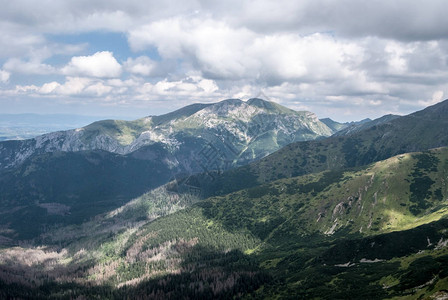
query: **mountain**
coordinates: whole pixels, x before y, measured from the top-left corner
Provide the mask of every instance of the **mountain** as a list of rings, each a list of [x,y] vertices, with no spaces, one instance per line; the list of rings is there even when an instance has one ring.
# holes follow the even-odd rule
[[[448,174],[448,100],[420,111],[345,135],[293,143],[248,165],[227,171],[217,168],[198,175],[172,173],[174,180],[149,191],[129,202],[124,199],[161,176],[148,177],[151,168],[175,171],[178,165],[168,165],[163,157],[180,154],[167,148],[165,143],[147,145],[125,155],[99,150],[32,154],[20,164],[3,170],[0,187],[5,191],[3,216],[16,215],[1,224],[0,241],[5,246],[0,252],[0,298],[148,298],[152,299],[207,298],[350,299],[442,299],[448,297],[448,192],[446,181]],[[119,190],[124,198],[101,202],[105,206],[91,214],[91,219],[64,222],[64,216],[89,214],[87,207],[72,195],[93,196],[90,201],[114,196]],[[14,219],[37,220],[32,226],[46,225],[28,236],[35,239],[17,243],[27,234]],[[229,109],[208,105],[204,107],[190,107],[181,115],[194,115],[204,110],[231,116]],[[224,106],[239,106],[238,100],[227,100]],[[33,205],[42,210],[34,214],[25,213]],[[159,163],[143,170],[143,162]],[[80,180],[72,185],[64,187],[62,182]],[[103,186],[96,178],[108,175]],[[256,100],[250,106],[264,106],[263,102]],[[74,164],[72,177],[64,177]],[[46,222],[57,213],[58,221]],[[275,104],[267,105],[267,109],[279,109]],[[270,145],[267,138],[259,146]],[[173,119],[173,114],[160,122]],[[56,185],[48,185],[49,180],[54,180]],[[45,195],[53,195],[49,203]]]
[[[251,164],[220,174],[215,174],[212,181],[203,176],[193,179],[195,185],[207,196],[224,194],[241,189],[250,187],[282,178],[287,178],[322,171],[361,166],[385,159],[398,154],[425,150],[444,146],[448,146],[448,99],[437,104],[420,111],[385,122],[351,134],[339,136],[332,136],[325,139],[292,143],[284,147],[278,151]]]
[[[8,141],[0,143],[0,158],[3,167],[0,171],[0,213],[4,215],[0,220],[0,226],[4,227],[3,240],[18,240],[34,238],[54,225],[77,224],[103,212],[114,209],[149,190],[162,185],[173,179],[187,177],[192,173],[205,172],[206,176],[242,165],[265,156],[287,144],[298,140],[313,139],[330,135],[331,131],[310,112],[297,112],[274,103],[255,98],[247,101],[232,99],[213,104],[194,104],[162,116],[149,117],[133,121],[121,121],[111,120],[99,121],[79,129],[52,133],[22,141]]]
[[[384,123],[386,123],[399,117],[401,116],[389,114],[381,117],[374,120],[367,119],[355,124],[350,124],[346,127],[341,129],[334,133],[335,136],[338,136],[347,135],[362,131]]]
[[[448,173],[448,148],[439,148],[429,151],[403,154],[359,168],[327,171],[297,177],[281,179],[255,187],[200,201],[160,189],[151,192],[119,209],[103,215],[79,227],[66,227],[48,232],[41,242],[47,247],[28,247],[4,249],[0,253],[0,297],[75,297],[137,298],[141,297],[167,299],[190,298],[227,298],[232,297],[265,298],[380,299],[396,297],[415,299],[445,297],[448,286],[448,236],[447,232],[448,216],[446,177]]]
[[[9,141],[0,143],[0,168],[7,168],[15,166],[21,163],[31,155],[59,151],[72,152],[90,150],[101,150],[121,154],[128,154],[146,146],[158,143],[175,155],[176,152],[189,152],[196,153],[211,144],[219,153],[220,158],[228,160],[227,164],[234,165],[240,165],[252,160],[263,157],[289,143],[302,140],[314,139],[331,135],[332,131],[312,113],[294,111],[274,103],[254,98],[246,102],[236,99],[230,99],[212,104],[194,104],[162,116],[147,117],[133,121],[106,120],[93,123],[85,127],[67,131],[63,131],[46,134],[26,141]],[[186,169],[200,170],[200,166],[193,166],[188,163],[174,159],[170,164],[181,164]]]
[[[4,212],[0,224],[5,230],[0,234],[5,241],[33,238],[56,224],[77,224],[98,214],[113,209],[151,189],[158,187],[175,178],[177,183],[171,191],[192,190],[204,197],[225,194],[245,188],[249,188],[274,180],[333,169],[360,166],[402,153],[427,149],[448,145],[446,110],[447,101],[413,114],[395,119],[346,136],[334,136],[326,139],[294,143],[252,164],[224,172],[228,168],[258,158],[268,152],[273,140],[265,137],[276,136],[278,142],[288,129],[283,126],[291,116],[303,116],[307,114],[294,112],[276,104],[258,99],[247,101],[229,100],[214,104],[198,104],[189,106],[167,115],[151,118],[160,126],[170,124],[190,130],[191,134],[185,129],[178,135],[174,134],[168,139],[143,146],[131,153],[123,155],[100,150],[95,150],[36,153],[32,154],[20,164],[0,172],[0,211]],[[211,127],[210,132],[197,130],[203,121],[216,122],[228,114],[228,119],[232,119],[231,111],[235,114],[250,113],[249,106],[254,110],[262,108],[273,113],[257,115],[260,120],[271,120],[255,123],[240,123],[236,121],[241,115],[233,117],[236,130],[242,126],[253,129],[246,131],[257,137],[249,141],[240,153],[232,151],[242,146],[240,140],[232,140],[232,134],[223,142],[216,137],[225,137],[231,129],[218,134],[215,127]],[[110,136],[118,136],[113,134],[121,123],[117,121],[105,121],[92,124],[80,131],[89,132],[94,136],[100,136],[99,131],[106,131],[106,124],[111,124]],[[24,144],[42,141],[42,137],[33,140],[0,142],[1,154],[16,153]],[[175,138],[183,141],[180,145],[168,149],[167,144],[173,143]],[[124,122],[123,132],[130,132],[129,125],[137,122]],[[190,176],[192,172],[206,171],[201,175]],[[246,150],[250,149],[250,156],[245,158]],[[51,150],[47,143],[47,148],[41,145],[40,149]],[[265,130],[266,134],[257,134],[260,130]],[[161,128],[145,133],[152,134]]]
[[[341,123],[333,120],[329,118],[323,118],[319,120],[324,123],[326,125],[335,133],[342,130],[347,128],[348,127],[355,127],[362,124],[372,121],[371,119],[367,118],[360,121],[354,122],[355,121],[349,122]]]

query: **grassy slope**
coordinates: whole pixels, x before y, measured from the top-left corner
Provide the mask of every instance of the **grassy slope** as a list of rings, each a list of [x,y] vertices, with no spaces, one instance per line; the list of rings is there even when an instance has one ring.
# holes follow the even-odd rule
[[[296,295],[305,298],[313,296],[349,298],[366,297],[380,298],[405,292],[413,293],[412,289],[435,278],[439,289],[447,288],[445,281],[435,277],[440,272],[445,273],[446,248],[439,250],[432,250],[446,241],[447,190],[446,181],[448,169],[447,149],[421,154],[408,154],[395,157],[358,171],[330,172],[282,180],[225,196],[225,201],[219,198],[211,199],[213,205],[207,202],[199,204],[204,207],[206,215],[218,219],[231,230],[238,228],[248,228],[253,235],[264,239],[255,252],[260,254],[261,264],[278,277],[285,277],[285,286],[271,290],[272,294]],[[428,273],[413,281],[407,278],[406,272],[416,271],[421,263],[418,259],[430,255],[432,266]],[[418,261],[410,267],[400,267],[401,260]],[[396,256],[395,260],[375,263],[360,263],[363,259],[372,261],[392,259]],[[328,267],[334,265],[353,264],[353,268]],[[394,277],[394,288],[382,289],[387,284]],[[428,186],[422,178],[428,176],[433,183]],[[415,201],[414,194],[427,196]],[[415,211],[414,206],[425,208]],[[425,251],[424,255],[416,255],[420,251]]]
[[[447,207],[448,148],[441,148],[426,152],[401,155],[361,168],[310,174],[305,176],[279,180],[253,188],[201,201],[189,208],[136,227],[123,227],[115,236],[105,236],[100,244],[85,240],[71,245],[66,256],[60,260],[70,261],[69,265],[84,265],[84,271],[77,273],[81,282],[94,281],[101,287],[118,285],[126,281],[129,287],[116,290],[108,288],[110,293],[136,295],[150,291],[175,297],[179,291],[189,295],[200,292],[201,285],[214,283],[207,290],[212,296],[235,294],[235,288],[258,296],[344,298],[361,298],[412,297],[442,293],[447,287]],[[78,292],[83,294],[94,291],[80,286]],[[224,282],[234,282],[226,288],[217,289]],[[184,279],[194,285],[184,287],[180,284]],[[165,281],[173,283],[169,287],[162,285]],[[235,278],[244,278],[244,284]]]
[[[263,294],[304,297],[357,298],[362,297],[379,298],[419,293],[434,293],[447,287],[445,277],[447,272],[445,262],[448,257],[448,251],[443,245],[448,236],[446,232],[447,200],[448,149],[444,148],[418,154],[405,154],[372,165],[360,170],[332,171],[276,181],[268,184],[200,202],[188,210],[156,221],[144,227],[146,234],[157,231],[160,241],[148,240],[156,244],[177,236],[188,238],[200,236],[199,243],[208,244],[219,238],[215,235],[208,237],[209,224],[217,225],[236,236],[245,235],[244,241],[255,239],[258,243],[240,241],[237,248],[252,257],[256,257],[260,267],[283,282],[264,286]],[[179,227],[188,230],[176,232],[178,218],[184,220],[185,213],[197,216]],[[430,177],[430,186],[420,179]],[[427,196],[415,201],[414,194]],[[206,219],[197,224],[195,220],[199,216]],[[423,274],[416,274],[423,267]],[[190,230],[196,233],[189,237]]]
[[[100,133],[114,138],[122,145],[130,145],[142,132],[150,130],[159,125],[170,122],[173,119],[187,117],[209,105],[205,104],[193,104],[170,113],[159,116],[155,116],[148,118],[143,118],[132,121],[112,120],[106,120],[95,122],[85,127],[84,128],[84,133],[83,137],[84,141],[89,141]]]

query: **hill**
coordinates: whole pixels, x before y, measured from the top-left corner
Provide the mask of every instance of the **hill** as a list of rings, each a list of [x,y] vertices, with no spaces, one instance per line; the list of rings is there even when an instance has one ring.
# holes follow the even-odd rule
[[[143,295],[162,298],[232,297],[236,295],[260,298],[304,298],[345,299],[405,297],[416,298],[443,295],[448,286],[447,203],[448,148],[440,148],[425,152],[404,154],[360,168],[328,171],[274,181],[260,186],[201,201],[195,200],[190,207],[158,218],[153,217],[157,193],[151,193],[127,206],[103,216],[83,229],[89,232],[79,239],[65,236],[71,231],[64,228],[46,235],[46,248],[22,248],[6,249],[1,252],[0,276],[3,295],[23,296],[28,295],[71,297],[100,295],[138,297]],[[129,213],[133,210],[138,211],[147,202],[146,219],[132,219]],[[178,198],[177,204],[191,200]],[[111,230],[111,223],[118,226]]]
[[[153,160],[143,160],[102,151],[60,152],[48,153],[31,157],[23,164],[16,168],[0,173],[0,225],[2,229],[0,233],[0,246],[5,241],[12,241],[14,245],[21,240],[33,238],[53,227],[70,224],[78,224],[88,220],[96,215],[118,207],[149,190],[161,185],[170,180],[173,175],[158,157],[165,156],[163,149],[152,147]]]

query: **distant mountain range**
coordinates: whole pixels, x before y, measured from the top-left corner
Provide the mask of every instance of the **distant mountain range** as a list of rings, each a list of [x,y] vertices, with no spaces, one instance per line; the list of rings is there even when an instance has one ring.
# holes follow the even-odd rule
[[[369,119],[365,119],[359,122],[342,123],[343,127],[336,131],[335,131],[334,135],[336,136],[340,136],[353,134],[372,127],[386,123],[400,117],[401,116],[395,115],[393,115],[389,114],[373,120]]]
[[[61,114],[48,114],[44,115],[38,114],[0,114],[0,141],[9,140],[20,140],[33,138],[40,135],[56,131],[65,130],[81,127],[101,119],[101,117],[88,116]]]
[[[360,121],[356,121],[341,123],[333,120],[329,118],[322,118],[324,119],[320,119],[320,121],[327,125],[334,133],[338,132],[345,129],[349,127],[356,127],[362,124],[371,122],[372,120],[369,118],[364,119]]]
[[[26,141],[11,141],[0,143],[3,167],[0,173],[0,243],[5,246],[0,252],[0,298],[116,298],[185,299],[202,298],[355,299],[445,299],[448,295],[448,100],[403,117],[389,115],[378,119],[342,124],[327,119],[320,122],[312,113],[294,111],[260,99],[247,101],[227,100],[214,104],[197,104],[160,117],[150,117],[131,122],[102,121],[78,130],[57,133]]]

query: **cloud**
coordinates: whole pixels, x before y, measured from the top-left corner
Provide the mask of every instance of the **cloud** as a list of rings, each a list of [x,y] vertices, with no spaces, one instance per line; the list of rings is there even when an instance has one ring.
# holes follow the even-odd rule
[[[440,90],[436,90],[432,95],[431,99],[423,100],[418,101],[419,104],[423,106],[428,106],[433,105],[443,100],[444,92],[445,91]]]
[[[44,84],[40,86],[33,85],[21,86],[16,86],[14,91],[10,91],[10,93],[23,94],[36,95],[43,96],[83,96],[81,97],[89,96],[94,97],[101,96],[111,91],[113,87],[105,85],[103,81],[97,79],[78,77],[67,77],[64,83],[60,83],[56,81],[49,82]]]
[[[31,30],[50,33],[84,32],[101,30],[125,32],[149,21],[153,22],[180,16],[189,18],[193,15],[200,19],[212,16],[216,19],[238,28],[246,28],[257,33],[294,32],[305,34],[316,32],[332,31],[341,36],[357,37],[372,36],[391,39],[406,40],[433,40],[447,37],[448,21],[444,15],[445,0],[422,1],[418,0],[384,0],[370,1],[348,0],[304,0],[300,1],[280,0],[238,1],[234,0],[222,1],[204,1],[188,0],[171,2],[151,0],[147,1],[132,0],[124,1],[115,0],[79,1],[75,0],[59,1],[42,1],[16,0],[3,4],[0,14],[0,20]]]
[[[25,92],[34,91],[38,94],[45,95],[68,95],[75,96],[82,95],[87,87],[92,84],[92,80],[88,78],[74,77],[68,77],[65,82],[66,83],[61,84],[55,81],[43,84],[41,87],[37,86],[26,86],[22,87],[18,86],[15,89],[21,92]]]
[[[0,20],[16,24],[23,28],[32,29],[36,31],[50,33],[76,33],[102,30],[118,32],[122,32],[131,28],[148,20],[155,20],[178,14],[187,14],[200,8],[198,1],[192,0],[179,1],[174,4],[170,2],[151,0],[146,1],[134,0],[120,1],[122,0],[107,0],[87,1],[69,0],[63,1],[47,0],[39,2],[27,0],[16,0],[8,3],[4,3],[0,12]]]
[[[369,36],[406,41],[426,41],[448,37],[448,33],[445,29],[448,25],[448,21],[444,16],[444,0],[421,1],[417,0],[402,0],[390,1],[386,0],[370,1],[346,0],[309,0],[297,1],[281,0],[273,2],[269,0],[251,1],[234,1],[220,3],[208,2],[201,3],[216,17],[221,17],[235,26],[243,26],[257,32],[264,33],[273,33],[281,31],[292,31],[301,34],[308,34],[312,32],[332,32],[339,36],[356,38]]]
[[[73,76],[77,76],[106,77],[119,77],[122,71],[122,67],[117,61],[114,57],[112,52],[106,51],[98,52],[90,56],[81,56],[73,57],[69,63],[61,70],[63,74]]]
[[[61,84],[57,82],[52,82],[43,84],[42,87],[38,88],[38,93],[49,95],[47,94],[57,95],[91,97],[100,97],[111,92],[115,88],[110,85],[106,81],[95,79],[79,77],[68,77],[65,82]]]
[[[348,119],[379,116],[383,113],[407,113],[433,103],[448,93],[448,60],[448,19],[443,16],[445,0],[420,1],[416,0],[376,1],[340,0],[319,0],[199,1],[195,0],[175,1],[104,0],[92,1],[40,1],[18,0],[5,3],[0,12],[0,44],[8,46],[0,48],[0,81],[16,88],[1,87],[0,95],[18,95],[21,99],[49,97],[56,103],[62,99],[92,99],[92,102],[131,107],[137,103],[159,103],[167,110],[198,101],[208,102],[232,97],[247,98],[256,96],[261,90],[273,100],[296,109],[307,109],[317,112],[320,116],[343,115]],[[127,38],[127,45],[107,40],[118,36]],[[101,37],[94,42],[92,36]]]
[[[156,67],[156,63],[148,57],[146,56],[141,56],[134,59],[132,58],[128,58],[124,65],[125,70],[128,72],[136,75],[147,76],[151,75],[154,71]]]
[[[88,97],[93,97],[103,101],[101,97],[106,95],[111,96],[107,99],[119,99],[122,95],[126,95],[132,99],[141,100],[153,99],[163,97],[174,98],[183,96],[187,102],[193,99],[211,97],[217,99],[215,93],[220,89],[213,80],[205,79],[197,75],[192,75],[179,80],[173,81],[166,78],[154,83],[146,82],[136,78],[126,80],[116,79],[106,79],[86,77],[67,77],[65,82],[60,83],[56,81],[47,82],[40,86],[36,85],[17,85],[14,89],[9,91],[9,94],[25,94],[37,96],[65,96]]]
[[[139,90],[140,94],[139,97],[141,98],[150,97],[148,98],[163,96],[186,96],[190,98],[190,99],[200,97],[206,96],[210,96],[219,89],[215,82],[212,80],[202,78],[199,76],[190,76],[181,80],[175,81],[171,81],[167,79],[161,80],[154,84],[150,83],[145,83]]]
[[[248,40],[252,40],[252,33],[244,29],[234,29],[229,27],[223,22],[216,21],[209,19],[204,20],[196,19],[173,18],[147,24],[129,32],[128,38],[131,48],[137,51],[146,49],[153,46],[157,48],[159,54],[165,59],[172,59],[181,58],[192,62],[192,64],[200,64],[199,68],[204,71],[218,77],[237,76],[244,76],[245,68],[251,62],[247,60],[241,62],[241,58],[245,58],[244,53],[244,45]],[[240,55],[239,51],[243,51]]]
[[[0,82],[2,83],[6,83],[8,82],[10,77],[10,73],[6,71],[0,69]]]
[[[30,32],[17,24],[11,23],[4,20],[0,20],[0,45],[3,45],[0,48],[0,58],[8,58],[16,56],[21,56],[29,54],[30,50],[39,47],[43,46],[45,43],[45,39],[41,33]]]
[[[102,96],[109,93],[113,90],[113,87],[106,85],[102,82],[98,82],[89,86],[85,89],[85,92],[89,94],[93,94],[97,96]]]
[[[61,86],[58,82],[54,82],[54,81],[52,82],[43,84],[43,85],[39,90],[40,93],[45,94],[49,94],[53,92],[57,89],[61,87]]]
[[[435,103],[440,102],[443,98],[444,92],[439,90],[439,91],[434,92],[432,99],[433,103]]]
[[[174,18],[145,25],[134,30],[129,33],[129,42],[132,48],[139,51],[153,47],[157,48],[158,52],[162,57],[167,59],[178,58],[189,61],[207,77],[214,79],[239,79],[243,78],[264,80],[270,84],[277,84],[287,80],[311,80],[311,78],[321,80],[333,77],[344,77],[350,73],[349,67],[358,61],[358,57],[362,55],[363,49],[352,42],[342,41],[336,41],[333,37],[319,33],[305,36],[289,33],[267,35],[259,34],[243,28],[233,28],[222,22],[209,19],[202,20],[196,19]]]
[[[447,51],[439,41],[420,41],[416,42],[396,41],[374,37],[366,37],[358,40],[338,38],[330,34],[317,33],[304,35],[289,32],[283,33],[260,34],[245,28],[234,28],[223,22],[210,19],[200,19],[172,18],[141,26],[131,31],[128,36],[130,46],[138,52],[155,47],[164,59],[181,59],[188,68],[199,71],[206,77],[215,80],[236,80],[245,79],[269,85],[277,85],[287,81],[315,82],[324,81],[357,81],[361,78],[367,82],[371,82],[368,92],[382,81],[417,81],[430,72],[441,80],[445,74],[444,67],[448,61]],[[433,71],[439,71],[438,75]]]
[[[40,75],[57,73],[57,69],[52,66],[47,64],[44,64],[37,60],[31,61],[25,61],[16,58],[12,58],[5,62],[3,68],[9,71],[17,73],[30,74],[40,74]]]

